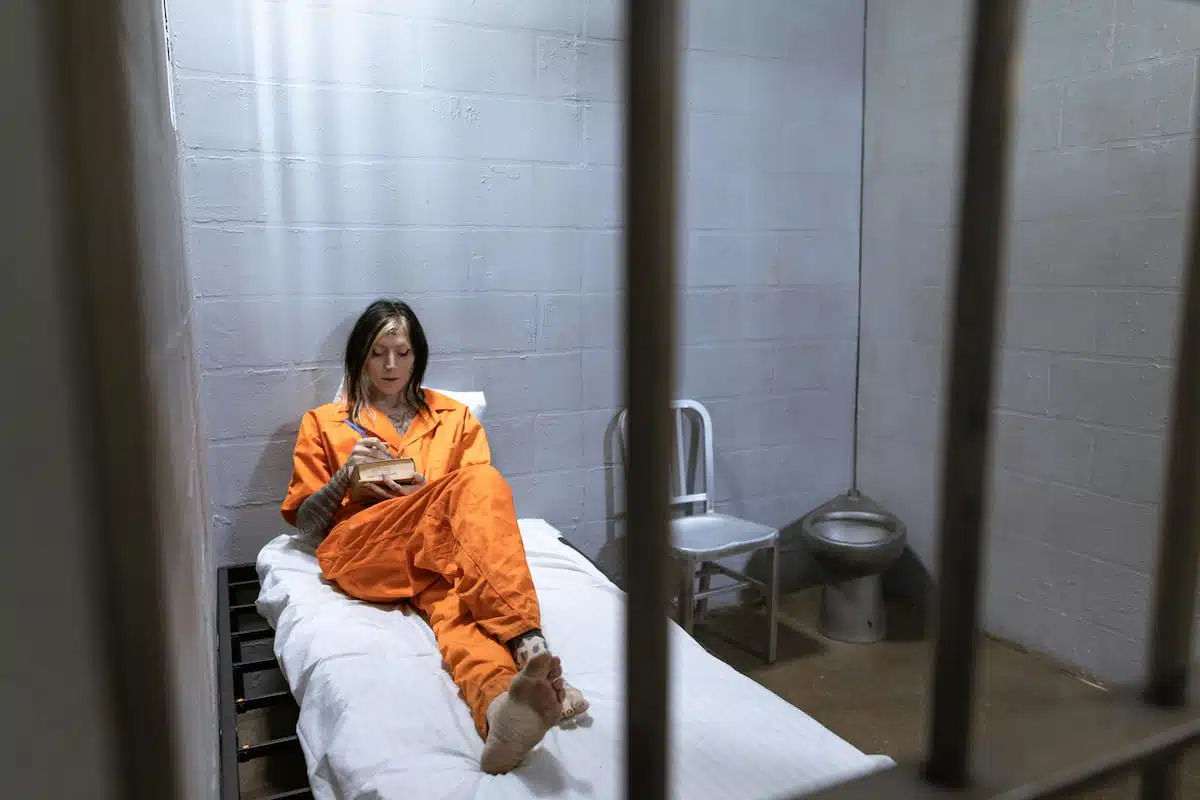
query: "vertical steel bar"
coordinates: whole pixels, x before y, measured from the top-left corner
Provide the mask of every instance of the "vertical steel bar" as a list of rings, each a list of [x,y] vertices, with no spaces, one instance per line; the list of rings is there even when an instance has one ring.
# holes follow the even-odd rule
[[[625,390],[628,419],[626,486],[627,509],[625,570],[627,579],[626,654],[626,681],[626,793],[629,798],[663,798],[668,796],[668,727],[669,693],[668,604],[671,587],[665,579],[668,563],[668,504],[675,321],[677,75],[679,54],[677,44],[678,0],[625,0],[628,35],[625,66],[626,97],[624,195],[626,267]]]
[[[985,481],[989,450],[990,408],[996,329],[1001,307],[999,289],[1008,189],[1009,140],[1017,48],[1020,0],[977,0],[974,4],[970,81],[961,166],[963,171],[948,386],[948,405],[944,435],[942,499],[940,512],[938,633],[935,647],[929,752],[924,772],[927,782],[948,787],[964,787],[969,779],[973,679],[978,631],[979,582],[983,550],[983,520]]]
[[[1180,706],[1187,702],[1197,581],[1200,562],[1200,218],[1200,158],[1194,157],[1190,206],[1190,223],[1187,246],[1188,266],[1185,276],[1171,416],[1171,433],[1161,517],[1153,615],[1149,639],[1145,701],[1151,705]],[[1170,758],[1145,768],[1140,792],[1144,800],[1172,797],[1176,794],[1176,758]]]
[[[170,523],[152,499],[165,478],[154,468],[169,446],[154,424],[156,385],[149,376],[150,356],[157,344],[148,340],[144,291],[155,282],[149,275],[181,265],[183,250],[175,248],[171,220],[179,209],[172,170],[173,152],[151,152],[141,145],[142,125],[166,124],[166,118],[136,113],[140,79],[157,92],[166,43],[160,4],[117,0],[58,0],[44,3],[53,57],[60,124],[56,143],[67,182],[61,199],[68,221],[63,230],[64,257],[71,266],[71,285],[64,288],[64,310],[80,333],[81,354],[74,372],[88,386],[89,406],[79,412],[82,452],[95,455],[89,469],[98,536],[92,542],[103,627],[96,631],[104,646],[104,660],[95,667],[105,672],[120,743],[111,756],[124,787],[120,796],[136,800],[178,796],[181,788],[184,721],[177,716],[170,666],[173,660],[167,597],[163,532]],[[151,57],[131,62],[128,49],[132,19],[142,20],[149,9],[155,22],[134,37]],[[148,216],[143,206],[151,201],[163,205]],[[142,249],[148,241],[161,248],[152,255]]]

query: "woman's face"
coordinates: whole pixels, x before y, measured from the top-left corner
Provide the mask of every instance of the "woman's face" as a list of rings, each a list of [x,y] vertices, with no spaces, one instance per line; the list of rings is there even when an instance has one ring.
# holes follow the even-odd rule
[[[409,380],[413,369],[414,356],[407,332],[400,324],[394,322],[388,324],[377,337],[368,356],[365,369],[372,388],[380,396],[391,399],[403,391]]]

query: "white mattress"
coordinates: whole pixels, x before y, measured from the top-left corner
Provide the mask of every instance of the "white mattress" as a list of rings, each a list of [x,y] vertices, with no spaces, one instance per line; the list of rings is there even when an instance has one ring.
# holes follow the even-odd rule
[[[420,617],[402,607],[381,607],[354,601],[322,581],[311,544],[285,534],[265,545],[257,560],[262,587],[257,607],[276,629],[275,651],[289,686],[301,705],[297,732],[306,756],[311,784],[316,798],[447,798],[617,798],[623,794],[623,594],[582,556],[561,542],[555,529],[542,520],[521,520],[521,528],[543,612],[543,629],[572,681],[592,702],[588,717],[575,727],[554,729],[514,774],[492,777],[478,771],[482,744],[453,682],[443,668],[432,633]],[[707,653],[678,627],[672,624],[672,787],[679,798],[772,798],[813,789],[890,764],[890,759],[865,755],[800,711]]]

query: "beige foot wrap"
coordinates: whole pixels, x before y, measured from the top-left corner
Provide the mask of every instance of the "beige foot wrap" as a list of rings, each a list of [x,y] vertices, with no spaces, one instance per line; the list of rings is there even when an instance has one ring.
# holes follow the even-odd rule
[[[562,699],[562,718],[564,721],[572,719],[586,712],[589,707],[589,703],[584,697],[579,689],[564,681]]]
[[[561,666],[556,658],[548,676],[561,704],[561,721],[565,722],[574,719],[588,710],[589,704],[580,691],[565,681]],[[518,667],[523,668],[530,659],[539,654],[549,652],[548,644],[540,630],[533,630],[509,643]]]

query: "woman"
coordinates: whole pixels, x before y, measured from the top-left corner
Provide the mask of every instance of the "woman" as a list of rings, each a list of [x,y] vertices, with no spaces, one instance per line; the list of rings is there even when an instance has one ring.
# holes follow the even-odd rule
[[[579,692],[564,682],[560,663],[549,651],[540,630],[540,613],[507,483],[492,465],[483,428],[464,405],[422,387],[429,347],[418,318],[406,303],[381,299],[371,304],[358,319],[347,341],[344,363],[345,400],[309,410],[301,424],[294,453],[294,471],[281,510],[285,519],[304,533],[325,536],[316,553],[325,578],[360,600],[384,603],[408,600],[426,617],[436,637],[444,662],[467,702],[485,744],[480,766],[491,774],[511,771],[557,721],[585,712],[587,704]],[[351,473],[357,464],[397,457],[414,458],[418,473],[416,482],[351,485]]]

